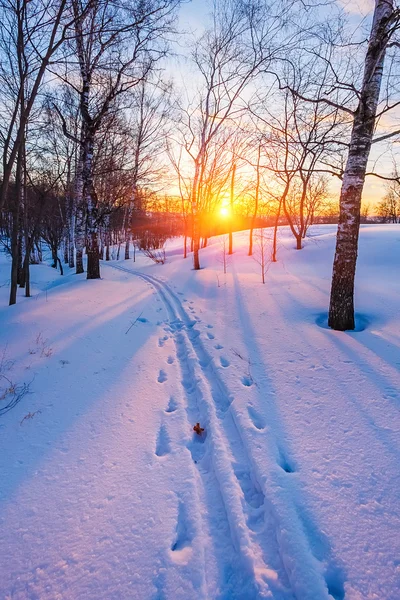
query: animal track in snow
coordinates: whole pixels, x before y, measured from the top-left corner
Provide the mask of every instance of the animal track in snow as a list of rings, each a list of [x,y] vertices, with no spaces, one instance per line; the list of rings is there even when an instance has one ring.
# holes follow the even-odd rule
[[[217,344],[213,347],[217,350],[219,350],[223,349],[223,346],[221,344]]]
[[[169,357],[168,355],[167,362],[169,364],[173,364],[175,359],[174,358],[174,357],[170,355]]]
[[[157,381],[160,383],[164,383],[168,379],[167,375],[164,370],[161,369],[159,373],[159,375]]]
[[[251,377],[249,376],[243,376],[241,379],[242,384],[246,387],[251,387],[253,383],[253,381]]]
[[[159,430],[158,434],[155,454],[160,457],[164,456],[170,452],[170,440],[166,428],[164,424],[162,424]]]
[[[213,340],[211,339],[215,339],[215,337],[211,332],[207,332],[207,335],[208,339]]]
[[[222,367],[226,368],[230,366],[230,361],[224,357],[220,357],[220,363]]]
[[[251,420],[253,424],[257,429],[261,430],[265,428],[266,424],[264,417],[250,405],[248,407],[248,413]]]

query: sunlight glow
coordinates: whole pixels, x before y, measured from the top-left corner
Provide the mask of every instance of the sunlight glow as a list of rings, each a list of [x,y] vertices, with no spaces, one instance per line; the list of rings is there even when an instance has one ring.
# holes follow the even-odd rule
[[[219,210],[219,213],[221,217],[228,217],[230,213],[229,207],[225,206],[221,206]]]

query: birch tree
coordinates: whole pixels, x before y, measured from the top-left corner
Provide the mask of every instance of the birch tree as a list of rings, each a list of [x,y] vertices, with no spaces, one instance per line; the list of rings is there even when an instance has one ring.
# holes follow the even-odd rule
[[[73,0],[74,22],[75,33],[74,42],[78,65],[80,84],[78,88],[82,126],[80,138],[80,156],[76,181],[78,203],[81,196],[86,213],[85,240],[88,259],[87,272],[87,279],[100,278],[99,246],[99,227],[98,198],[94,182],[93,163],[95,139],[105,118],[116,106],[117,100],[147,77],[158,60],[166,54],[165,38],[171,27],[175,8],[179,4],[179,0],[152,0],[148,2],[137,0],[129,4],[107,0]],[[76,87],[73,77],[68,77],[69,84]],[[82,233],[76,237],[78,241],[82,238]]]
[[[394,0],[376,0],[372,27],[364,67],[364,75],[357,108],[354,114],[347,162],[344,173],[340,197],[340,213],[335,256],[334,261],[328,322],[330,327],[336,330],[353,330],[355,326],[354,305],[354,289],[360,221],[361,202],[368,162],[374,133],[386,51],[394,32],[399,27],[400,11],[394,8]]]
[[[10,181],[18,154],[24,141],[26,128],[30,118],[47,70],[51,61],[66,40],[73,20],[67,0],[1,0],[0,5],[0,80],[4,86],[3,90],[7,95],[7,102],[9,113],[7,121],[2,130],[2,163],[3,173],[0,191],[0,211],[6,200]]]

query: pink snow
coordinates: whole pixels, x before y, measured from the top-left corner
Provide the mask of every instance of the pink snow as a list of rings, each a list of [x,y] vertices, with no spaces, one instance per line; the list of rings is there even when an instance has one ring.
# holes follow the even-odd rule
[[[247,256],[248,232],[236,233],[226,276],[223,272],[221,239],[215,238],[200,254],[203,270],[194,273],[190,259],[181,259],[181,239],[167,243],[167,264],[155,266],[139,254],[136,260],[102,263],[102,280],[88,281],[69,272],[63,278],[45,264],[32,267],[33,299],[19,297],[17,306],[7,307],[7,285],[0,288],[2,374],[17,384],[29,384],[29,393],[10,411],[0,417],[0,597],[12,600],[176,600],[201,599],[394,600],[400,596],[400,420],[399,225],[374,225],[361,228],[356,300],[358,332],[333,332],[325,326],[335,239],[335,226],[315,226],[300,252],[285,227],[280,231],[278,263],[270,265],[263,286],[257,262]],[[9,279],[8,265],[3,257],[0,267],[1,284]],[[192,431],[196,422],[206,429],[200,437]]]

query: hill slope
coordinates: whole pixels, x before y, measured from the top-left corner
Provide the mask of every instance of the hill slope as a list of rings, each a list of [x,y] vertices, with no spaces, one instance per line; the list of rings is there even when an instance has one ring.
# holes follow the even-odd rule
[[[68,600],[152,599],[185,600],[189,598],[334,600],[394,600],[400,593],[399,453],[400,449],[400,350],[399,299],[400,227],[390,225],[362,227],[356,298],[359,332],[337,333],[325,328],[335,236],[333,226],[315,227],[299,253],[285,228],[280,234],[279,263],[269,265],[265,285],[261,285],[259,264],[247,255],[247,233],[236,234],[227,274],[223,275],[221,238],[215,238],[201,254],[204,270],[192,272],[190,260],[180,258],[181,239],[168,244],[168,263],[157,267],[144,258],[103,265],[102,280],[89,282],[71,273],[62,278],[44,265],[31,269],[36,296],[10,308],[5,306],[6,289],[2,287],[1,330],[3,390],[9,381],[30,386],[16,407],[0,417],[0,544],[7,549],[0,560],[0,597],[13,599]],[[197,421],[204,430],[200,437],[192,430]],[[3,282],[8,278],[2,263]]]

